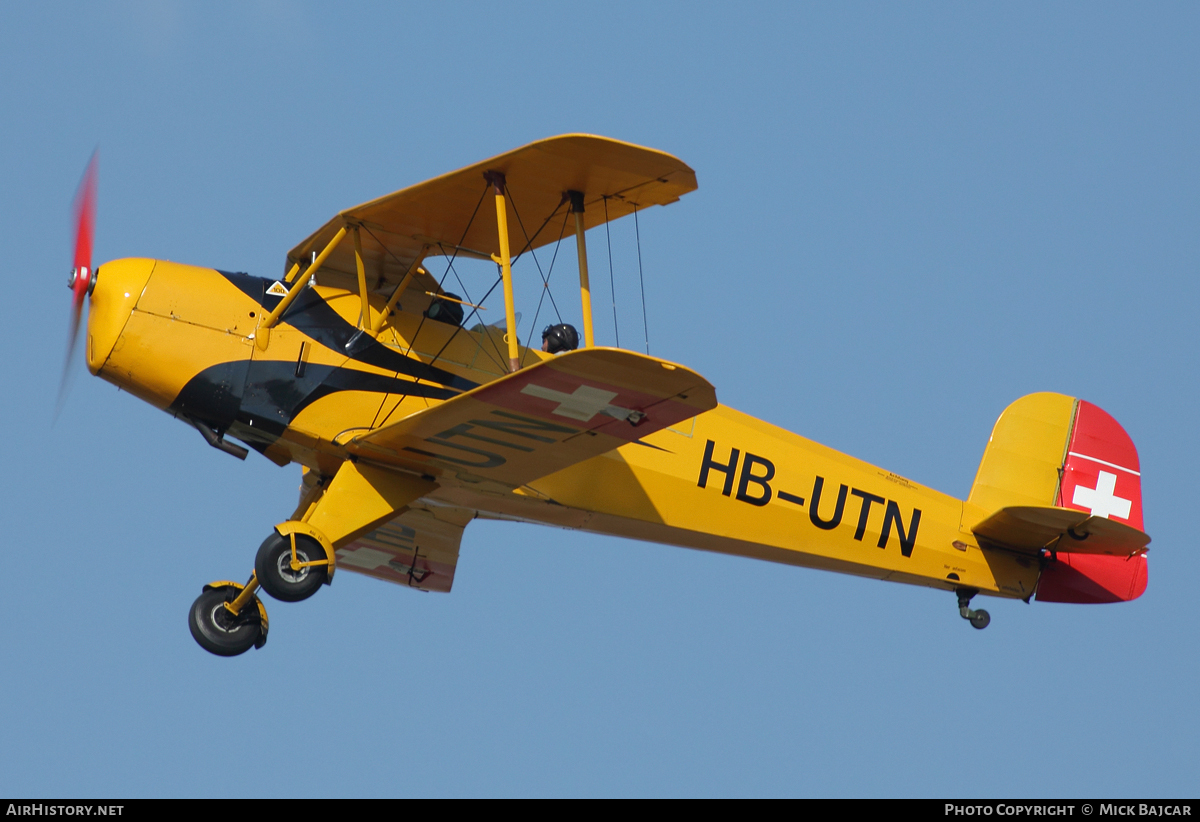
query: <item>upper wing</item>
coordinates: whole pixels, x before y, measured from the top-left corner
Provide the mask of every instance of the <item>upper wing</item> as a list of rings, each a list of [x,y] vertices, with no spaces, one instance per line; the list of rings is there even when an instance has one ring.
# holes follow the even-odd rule
[[[354,456],[435,476],[455,476],[472,481],[489,480],[511,489],[678,423],[717,406],[715,390],[702,376],[681,366],[624,350],[593,348],[566,353],[511,374],[349,442],[346,449]]]
[[[514,253],[525,247],[526,239],[515,234],[521,224],[531,233],[563,204],[564,192],[574,190],[585,193],[585,227],[589,228],[649,206],[669,204],[697,187],[695,173],[683,161],[663,152],[597,136],[572,134],[542,140],[343,211],[289,252],[287,266],[308,261],[314,252],[319,252],[346,223],[362,224],[361,238],[367,276],[374,279],[373,288],[398,283],[425,247],[432,256],[452,253],[457,245],[463,255],[474,249],[485,257],[498,252],[496,212],[490,201],[479,207],[487,189],[483,173],[496,170],[506,175],[510,199],[508,219]],[[317,279],[323,283],[356,289],[356,267],[352,242],[342,242],[327,258]],[[557,241],[559,231],[545,231],[533,238],[532,248]],[[424,288],[436,289],[437,283],[430,278],[422,282]],[[523,223],[514,218],[523,214]]]
[[[426,591],[450,592],[453,581],[463,529],[477,513],[468,509],[438,506],[434,507],[418,502],[409,506],[396,518],[337,550],[338,570],[344,569]]]

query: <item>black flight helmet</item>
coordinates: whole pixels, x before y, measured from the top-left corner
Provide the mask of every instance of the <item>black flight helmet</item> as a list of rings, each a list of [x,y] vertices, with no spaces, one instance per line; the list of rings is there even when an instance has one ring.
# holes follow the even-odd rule
[[[542,337],[544,344],[544,350],[556,354],[561,352],[574,350],[578,347],[579,341],[578,331],[571,325],[563,323],[547,326],[542,333]]]
[[[464,310],[461,303],[435,296],[425,314],[427,318],[456,326],[461,326],[464,315]],[[458,295],[448,292],[444,295],[457,301],[461,299]]]

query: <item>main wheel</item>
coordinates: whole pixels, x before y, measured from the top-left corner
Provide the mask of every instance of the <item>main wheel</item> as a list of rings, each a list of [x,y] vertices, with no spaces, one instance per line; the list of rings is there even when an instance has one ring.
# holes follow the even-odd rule
[[[225,608],[225,603],[233,601],[239,593],[238,589],[230,587],[204,591],[194,602],[189,613],[189,627],[194,638],[201,647],[213,654],[226,657],[240,655],[256,645],[261,636],[262,626],[258,609],[251,600],[236,617]]]
[[[273,597],[282,601],[291,602],[301,601],[315,594],[327,577],[327,566],[319,565],[293,570],[291,566],[291,544],[289,538],[273,533],[262,544],[255,558],[255,570],[258,581],[262,588]],[[326,560],[325,550],[317,541],[306,535],[296,534],[296,555],[299,563]]]
[[[986,610],[978,609],[969,618],[970,623],[974,628],[982,630],[990,624],[990,615]]]

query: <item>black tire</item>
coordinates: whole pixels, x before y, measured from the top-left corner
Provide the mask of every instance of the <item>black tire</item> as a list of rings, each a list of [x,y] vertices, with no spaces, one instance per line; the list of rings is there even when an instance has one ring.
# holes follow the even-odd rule
[[[189,614],[189,627],[193,637],[200,646],[214,655],[228,657],[240,655],[256,645],[261,637],[262,626],[258,608],[253,600],[235,617],[223,605],[235,599],[239,592],[236,588],[229,587],[205,591],[194,601]]]
[[[327,566],[323,565],[303,568],[299,571],[293,571],[290,566],[291,558],[291,544],[289,538],[273,533],[262,543],[255,560],[255,572],[261,588],[276,599],[287,602],[301,601],[314,595],[327,578]],[[324,560],[326,556],[324,549],[316,540],[305,535],[296,534],[297,559],[301,562]]]
[[[975,611],[969,619],[972,626],[977,629],[981,630],[987,627],[990,623],[990,615],[986,610],[980,609]]]

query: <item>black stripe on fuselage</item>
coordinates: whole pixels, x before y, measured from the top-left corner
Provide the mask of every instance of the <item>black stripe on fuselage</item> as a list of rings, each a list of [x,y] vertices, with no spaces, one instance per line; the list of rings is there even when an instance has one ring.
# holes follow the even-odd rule
[[[220,433],[232,429],[237,436],[260,451],[278,439],[301,411],[321,398],[343,391],[361,391],[382,394],[396,394],[442,400],[458,396],[459,392],[441,386],[335,366],[309,363],[303,377],[295,377],[295,361],[240,360],[218,364],[204,369],[188,381],[167,410],[205,422]],[[223,392],[215,390],[214,386],[228,386],[235,384],[242,388],[237,403],[230,403]],[[253,433],[252,438],[243,437],[244,433]]]
[[[328,305],[314,289],[306,288],[288,309],[284,319],[288,324],[304,333],[323,346],[351,359],[421,380],[464,391],[479,387],[477,383],[450,372],[408,357],[378,342],[367,334],[359,334],[359,329],[349,323]],[[273,281],[240,273],[218,271],[223,277],[266,310],[273,309],[281,297],[267,297],[266,290]],[[427,396],[414,392],[407,392],[416,396]],[[293,287],[305,287],[295,283]]]

